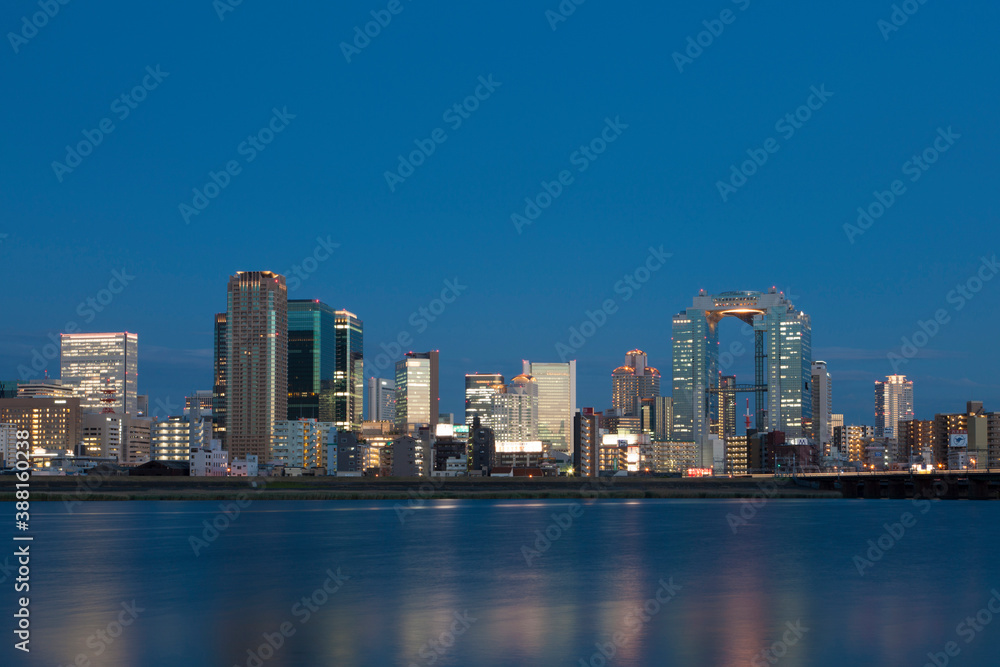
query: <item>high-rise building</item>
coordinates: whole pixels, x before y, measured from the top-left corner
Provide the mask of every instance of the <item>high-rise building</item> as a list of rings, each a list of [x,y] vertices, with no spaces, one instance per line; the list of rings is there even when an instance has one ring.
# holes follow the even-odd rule
[[[202,415],[208,417],[213,416],[214,398],[214,394],[213,390],[197,390],[194,395],[185,397],[184,413]]]
[[[718,324],[724,317],[735,317],[754,328],[755,340],[755,378],[749,388],[755,394],[756,428],[760,431],[780,431],[790,438],[806,437],[812,428],[811,368],[812,363],[810,318],[773,288],[767,293],[743,291],[710,295],[703,289],[694,300],[692,306],[673,318],[673,361],[674,439],[704,443],[710,434],[713,421],[718,419],[719,399],[719,379]]]
[[[494,392],[491,397],[491,413],[489,419],[484,421],[494,431],[496,443],[528,442],[538,440],[539,420],[539,406],[538,385],[535,378],[522,374],[514,377],[504,391]]]
[[[227,395],[226,391],[227,379],[228,345],[227,313],[217,313],[215,317],[214,332],[214,370],[213,397],[213,438],[220,441],[222,449],[227,449],[226,425]]]
[[[666,397],[660,396],[652,399],[652,435],[654,441],[667,441],[672,439],[672,430],[674,418],[674,406],[672,397]]]
[[[288,386],[287,373],[288,351],[287,288],[284,276],[268,271],[237,272],[228,282],[226,389],[227,398],[226,421],[227,447],[231,458],[245,459],[250,455],[256,455],[259,460],[268,460],[274,423],[287,418]]]
[[[898,434],[899,422],[914,419],[913,398],[913,381],[907,381],[905,375],[889,375],[885,381],[875,381],[875,437],[896,439]]]
[[[819,450],[824,453],[828,451],[833,438],[833,427],[831,422],[832,408],[832,380],[825,361],[815,361],[812,365],[812,399],[813,431],[811,436]]]
[[[195,414],[163,417],[153,422],[151,432],[151,460],[166,460],[190,462],[194,451],[205,448],[210,448],[212,437],[212,421]]]
[[[439,354],[437,350],[424,353],[407,352],[402,360],[396,362],[395,369],[396,401],[396,424],[401,434],[413,431],[421,425],[429,425],[432,433],[436,430],[439,414]]]
[[[310,469],[326,467],[326,449],[331,440],[331,433],[337,433],[335,425],[329,422],[320,422],[314,419],[300,419],[298,420],[279,420],[275,424],[271,450],[267,461],[289,467],[298,467]]]
[[[395,381],[388,379],[372,377],[368,379],[367,392],[367,421],[380,422],[386,421],[395,423],[396,403]]]
[[[86,412],[112,411],[137,416],[137,357],[138,335],[133,333],[119,332],[120,333],[61,334],[60,376],[63,382],[77,385],[81,401],[81,407]]]
[[[7,398],[15,398],[18,394],[18,380],[0,380],[0,399]]]
[[[318,300],[288,300],[288,401],[287,420],[312,419],[332,422],[334,413],[334,379],[336,367],[336,338],[334,309]]]
[[[647,356],[643,351],[636,349],[626,353],[625,364],[615,369],[612,373],[612,408],[621,411],[622,416],[639,416],[641,404],[643,399],[656,397],[660,395],[660,372],[656,369],[647,365]]]
[[[533,362],[523,360],[523,374],[532,376],[537,382],[538,392],[539,414],[538,419],[539,437],[548,451],[554,450],[568,454],[572,454],[573,442],[573,417],[576,411],[576,360],[563,363]]]
[[[465,375],[465,424],[471,427],[478,416],[483,424],[488,424],[492,412],[492,397],[499,387],[504,385],[504,379],[502,374],[496,373],[484,374],[477,373]]]
[[[596,411],[592,408],[584,408],[574,415],[574,450],[573,455],[574,467],[579,475],[587,477],[597,477],[599,470],[599,457],[603,431],[600,427],[601,413]]]
[[[363,322],[354,314],[346,310],[336,310],[335,315],[336,347],[336,368],[334,376],[334,412],[332,420],[340,431],[360,431],[363,418],[364,385]]]
[[[0,399],[0,423],[16,425],[18,430],[28,430],[30,449],[40,448],[73,452],[81,441],[82,425],[81,399],[77,397],[49,397],[37,396]]]
[[[910,462],[922,456],[924,464],[932,464],[934,459],[933,453],[934,443],[934,433],[935,421],[913,419],[900,422],[897,439],[899,446],[898,450],[901,457],[906,457]]]
[[[834,446],[839,452],[842,458],[852,462],[866,462],[866,448],[871,442],[875,436],[873,427],[865,425],[836,426],[834,434]]]
[[[47,379],[33,379],[19,385],[16,393],[16,397],[39,397],[62,398],[80,396],[78,385],[64,383],[62,380],[46,378]]]
[[[724,439],[736,436],[736,375],[728,375],[719,377],[718,412],[718,418],[714,434]]]

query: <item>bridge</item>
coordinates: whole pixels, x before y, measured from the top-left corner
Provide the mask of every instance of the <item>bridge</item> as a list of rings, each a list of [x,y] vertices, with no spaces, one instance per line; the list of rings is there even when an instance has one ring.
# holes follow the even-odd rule
[[[957,499],[980,500],[1000,499],[1000,469],[978,471],[938,471],[927,473],[895,472],[849,473],[809,473],[792,478],[796,485],[803,485],[820,490],[839,491],[846,498],[882,499]]]

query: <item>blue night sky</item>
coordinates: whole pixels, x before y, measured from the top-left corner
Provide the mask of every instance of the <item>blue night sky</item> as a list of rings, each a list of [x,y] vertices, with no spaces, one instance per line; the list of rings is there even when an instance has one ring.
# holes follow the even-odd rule
[[[226,278],[237,270],[310,268],[291,298],[318,298],[364,319],[367,361],[402,333],[413,337],[412,350],[440,349],[442,410],[462,414],[464,373],[519,373],[521,360],[558,361],[556,346],[609,298],[617,309],[577,351],[579,406],[610,406],[610,373],[630,348],[642,347],[670,385],[670,319],[699,291],[780,289],[812,317],[814,357],[830,362],[836,410],[851,422],[873,423],[873,381],[893,371],[888,357],[938,314],[944,322],[898,370],[914,379],[917,417],[961,409],[972,398],[1000,411],[996,333],[1000,320],[1000,279],[993,280],[996,244],[998,125],[996,2],[926,2],[896,30],[891,2],[777,3],[752,0],[669,3],[588,1],[556,23],[557,0],[480,3],[371,0],[286,5],[249,0],[223,13],[209,0],[185,3],[68,2],[37,31],[21,20],[40,10],[35,2],[15,0],[0,10],[2,107],[0,255],[9,281],[0,333],[0,377],[13,378],[71,321],[85,331],[137,331],[140,339],[140,392],[171,405],[197,389],[211,388],[212,314],[225,308]],[[673,255],[628,297],[616,285],[645,264],[651,247]],[[565,171],[563,189],[529,225],[511,220]],[[435,151],[390,187],[385,174],[428,139]],[[346,58],[343,47],[376,11],[392,21]],[[419,315],[445,288],[448,280],[466,287],[432,322]],[[864,229],[844,229],[894,185],[894,202]],[[768,160],[724,196],[718,185],[753,154]],[[186,221],[179,205],[194,206],[212,171],[227,185]],[[88,305],[124,270],[127,285],[98,311]],[[101,140],[79,163],[66,149],[85,140],[85,132]],[[280,130],[257,149],[245,141],[273,121]],[[744,338],[736,321],[725,321],[722,349]],[[577,152],[603,134],[614,139],[601,154]],[[751,353],[729,367],[749,382]],[[447,110],[480,92],[462,115]],[[928,148],[933,164],[911,162]],[[973,280],[967,297],[953,291]],[[55,377],[59,360],[44,364]]]

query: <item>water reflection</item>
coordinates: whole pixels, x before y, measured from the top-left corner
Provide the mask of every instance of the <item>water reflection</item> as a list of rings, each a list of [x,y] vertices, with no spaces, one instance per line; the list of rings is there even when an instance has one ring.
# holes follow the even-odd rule
[[[982,528],[995,522],[1000,504],[940,503],[861,576],[852,559],[906,509],[906,502],[771,501],[734,533],[725,516],[740,506],[727,501],[431,502],[401,523],[392,502],[256,502],[196,556],[190,542],[218,512],[218,503],[86,503],[70,516],[58,504],[39,505],[31,590],[34,628],[32,664],[70,665],[83,653],[93,664],[122,667],[264,665],[565,665],[598,664],[601,651],[614,654],[608,665],[748,665],[798,621],[809,630],[780,658],[781,665],[920,664],[955,637],[955,625],[985,605],[1000,576],[989,558],[1000,545],[996,531]],[[988,664],[1000,644],[1000,626],[961,650],[966,664]],[[133,599],[143,612],[111,642],[96,639]],[[335,594],[313,597],[337,567],[349,578]],[[670,602],[654,604],[658,590],[672,580],[678,589]],[[536,549],[541,534],[549,546],[529,560],[522,548]]]

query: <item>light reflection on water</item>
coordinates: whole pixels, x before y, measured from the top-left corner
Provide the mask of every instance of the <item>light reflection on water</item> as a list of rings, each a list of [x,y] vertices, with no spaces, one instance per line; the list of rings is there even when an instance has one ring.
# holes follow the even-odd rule
[[[954,632],[957,624],[987,604],[993,588],[1000,588],[998,503],[940,502],[922,516],[909,501],[770,501],[734,533],[725,515],[739,511],[741,501],[583,501],[583,513],[528,565],[521,547],[535,548],[536,531],[555,533],[552,515],[568,512],[573,501],[508,501],[432,501],[400,522],[394,501],[255,502],[196,557],[188,540],[217,515],[219,502],[83,503],[71,516],[57,503],[34,505],[31,607],[34,632],[30,660],[12,664],[69,665],[82,653],[95,665],[131,667],[247,665],[248,656],[286,621],[295,631],[263,665],[426,665],[433,654],[435,665],[578,665],[622,633],[610,665],[747,665],[798,620],[808,631],[777,665],[921,665],[949,641],[960,642],[962,664],[991,664],[1000,643],[1000,618],[966,645]],[[918,523],[860,577],[852,560],[907,510],[916,514]],[[115,621],[122,604],[134,600],[145,611],[98,657],[94,633]],[[314,594],[337,569],[351,578],[304,622],[302,598]],[[635,613],[671,578],[681,590],[642,624]],[[463,611],[476,620],[439,656],[427,643],[445,636]]]

